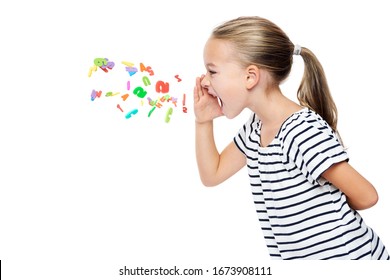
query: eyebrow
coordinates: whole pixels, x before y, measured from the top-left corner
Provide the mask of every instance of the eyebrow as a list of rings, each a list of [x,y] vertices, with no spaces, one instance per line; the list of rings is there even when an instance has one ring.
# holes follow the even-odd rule
[[[210,66],[214,67],[217,66],[213,63],[207,63],[206,66]]]

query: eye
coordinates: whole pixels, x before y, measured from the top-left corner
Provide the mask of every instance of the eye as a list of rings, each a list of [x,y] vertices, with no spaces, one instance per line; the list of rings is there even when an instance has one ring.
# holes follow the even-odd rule
[[[213,75],[216,74],[216,71],[211,70],[207,71],[211,74],[209,75]]]

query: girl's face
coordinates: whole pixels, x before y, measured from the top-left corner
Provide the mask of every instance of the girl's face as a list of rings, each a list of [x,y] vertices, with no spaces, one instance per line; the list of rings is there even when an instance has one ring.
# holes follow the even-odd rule
[[[201,83],[202,87],[206,89],[210,95],[218,97],[223,114],[230,119],[236,117],[247,105],[247,97],[245,84],[246,76],[247,76],[244,68],[240,66],[236,59],[238,55],[229,42],[218,39],[210,38],[207,42],[204,49],[204,61],[207,72]]]

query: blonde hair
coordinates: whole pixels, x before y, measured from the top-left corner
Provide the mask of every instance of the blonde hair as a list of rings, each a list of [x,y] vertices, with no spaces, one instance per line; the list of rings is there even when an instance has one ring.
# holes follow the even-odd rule
[[[210,37],[229,41],[238,53],[240,61],[244,67],[252,65],[268,70],[277,84],[279,84],[289,76],[292,67],[294,50],[294,45],[285,33],[277,25],[266,19],[254,16],[252,17],[240,17],[226,22],[215,28]],[[297,97],[301,105],[310,108],[321,116],[330,126],[337,133],[337,109],[330,92],[323,68],[317,58],[309,49],[302,47],[300,53],[304,62],[304,74],[297,92]]]

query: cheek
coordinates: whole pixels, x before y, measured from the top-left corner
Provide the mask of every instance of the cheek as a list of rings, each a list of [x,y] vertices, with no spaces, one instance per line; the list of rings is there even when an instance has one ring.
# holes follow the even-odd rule
[[[212,80],[210,84],[211,86],[214,90],[217,95],[225,102],[234,101],[240,94],[242,90],[242,88],[240,82],[236,76],[232,76],[234,77],[219,77]]]
[[[220,93],[226,98],[230,100],[236,100],[238,101],[239,96],[242,95],[242,90],[239,84],[232,81],[228,82],[226,82],[223,86],[223,93]]]

